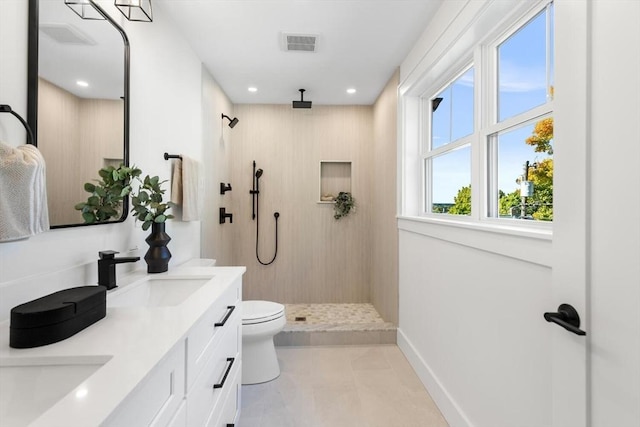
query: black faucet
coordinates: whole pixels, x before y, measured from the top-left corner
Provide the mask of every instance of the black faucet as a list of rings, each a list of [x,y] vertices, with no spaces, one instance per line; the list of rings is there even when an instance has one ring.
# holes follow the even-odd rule
[[[98,270],[98,285],[106,286],[107,290],[117,287],[116,282],[116,275],[115,264],[134,262],[140,260],[140,257],[127,257],[115,258],[115,254],[120,253],[112,250],[99,251]]]

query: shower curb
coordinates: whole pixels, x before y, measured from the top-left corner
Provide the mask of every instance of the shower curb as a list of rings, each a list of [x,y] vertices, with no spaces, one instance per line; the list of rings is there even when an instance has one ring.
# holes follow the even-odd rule
[[[348,330],[341,324],[342,330],[320,330],[320,328],[313,330],[285,330],[277,334],[274,338],[274,342],[276,346],[311,346],[334,345],[356,345],[379,344],[396,344],[397,340],[397,331],[395,327],[389,327],[385,325],[382,329],[377,330],[371,329],[360,329]]]

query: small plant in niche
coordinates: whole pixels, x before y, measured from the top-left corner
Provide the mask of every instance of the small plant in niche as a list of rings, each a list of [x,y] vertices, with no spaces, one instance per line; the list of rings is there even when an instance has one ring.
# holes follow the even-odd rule
[[[163,203],[163,196],[165,192],[160,186],[167,181],[160,181],[158,176],[150,177],[148,174],[142,181],[138,193],[132,196],[132,208],[131,212],[134,213],[136,220],[141,221],[143,230],[147,230],[154,223],[163,223],[168,219],[175,217],[165,212],[173,206],[172,202]]]
[[[334,218],[337,220],[348,215],[355,210],[355,200],[350,192],[340,192],[336,198],[335,196],[334,213]]]
[[[98,173],[101,179],[96,181],[96,183],[85,183],[84,188],[90,195],[86,202],[82,202],[75,205],[75,209],[81,211],[85,223],[90,224],[104,222],[122,216],[122,211],[123,201],[132,191],[131,183],[132,179],[136,178],[143,172],[135,167],[128,167],[121,164],[118,168],[111,166],[100,169]]]

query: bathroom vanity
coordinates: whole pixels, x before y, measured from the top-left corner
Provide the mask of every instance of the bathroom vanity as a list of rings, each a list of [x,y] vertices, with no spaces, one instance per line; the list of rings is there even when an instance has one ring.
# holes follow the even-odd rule
[[[9,348],[9,321],[0,324],[0,425],[46,427],[56,426],[75,427],[97,426],[122,427],[139,426],[170,427],[221,426],[233,425],[239,418],[241,362],[241,290],[244,267],[203,267],[193,263],[162,274],[135,273],[122,280],[118,287],[107,294],[107,314],[105,318],[62,342],[29,349]]]

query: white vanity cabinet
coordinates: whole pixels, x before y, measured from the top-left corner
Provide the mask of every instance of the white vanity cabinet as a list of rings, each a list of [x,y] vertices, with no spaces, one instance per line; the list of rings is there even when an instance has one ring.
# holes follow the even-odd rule
[[[220,402],[227,403],[232,413],[224,425],[234,423],[238,413],[239,403],[237,396],[241,367],[241,283],[238,279],[224,293],[201,320],[192,328],[187,339],[187,426],[210,426],[227,407]],[[229,395],[236,396],[229,401]]]
[[[197,377],[202,371],[213,352],[219,350],[219,343],[223,336],[236,326],[241,325],[241,282],[239,278],[231,284],[212,305],[210,308],[190,330],[186,339],[187,365],[187,390],[191,389]],[[229,353],[227,357],[234,357],[235,353]]]
[[[242,277],[247,268],[241,266],[216,267],[203,260],[194,260],[165,274],[149,275],[141,271],[119,278],[119,291],[128,286],[144,288],[164,296],[179,295],[179,299],[163,298],[160,305],[154,298],[139,298],[129,304],[114,304],[107,294],[107,314],[105,318],[65,340],[37,348],[17,349],[10,347],[10,321],[0,322],[0,363],[3,373],[10,373],[16,381],[0,383],[0,425],[4,427],[2,420],[8,420],[12,427],[49,427],[54,426],[77,427],[97,426],[110,427],[193,427],[234,425],[239,417],[242,358],[242,308],[241,299]],[[183,287],[192,278],[198,277],[198,287]],[[5,368],[14,366],[24,367],[18,370]],[[167,293],[173,286],[181,288]],[[55,374],[55,380],[47,379]]]
[[[186,335],[156,367],[143,382],[108,419],[103,425],[109,427],[125,427],[138,426],[171,427],[227,426],[235,423],[239,414],[239,399],[241,364],[241,277],[227,286],[212,303],[210,307],[189,330]]]

